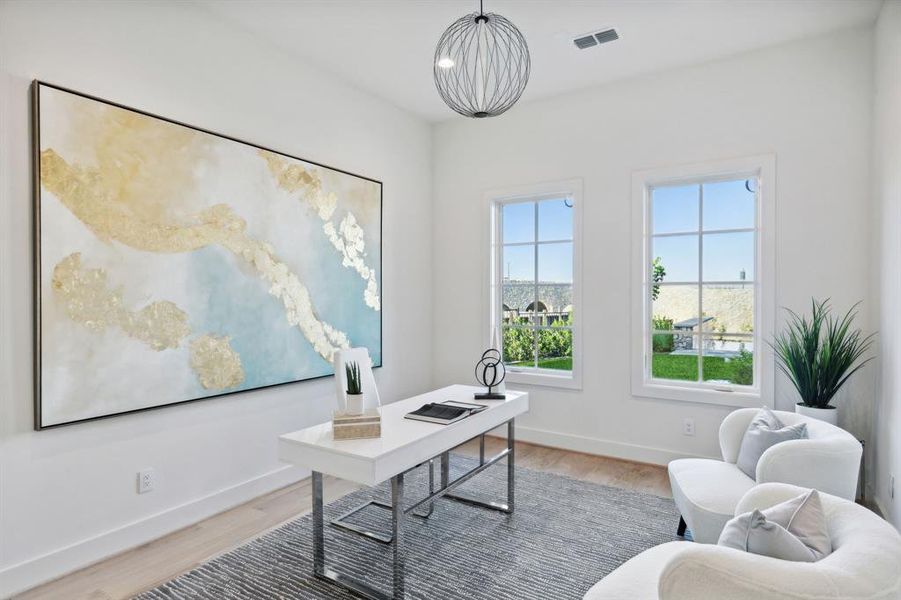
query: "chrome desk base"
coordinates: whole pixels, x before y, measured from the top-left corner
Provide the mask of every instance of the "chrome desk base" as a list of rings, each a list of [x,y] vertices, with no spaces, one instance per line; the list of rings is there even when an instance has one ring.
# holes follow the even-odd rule
[[[496,455],[486,460],[484,452],[484,434],[480,435],[480,450],[479,465],[450,482],[450,452],[446,451],[440,455],[440,468],[441,484],[438,490],[434,490],[434,459],[427,461],[429,470],[429,495],[404,509],[404,477],[409,471],[394,476],[391,480],[391,503],[372,501],[343,514],[330,523],[334,526],[348,530],[385,544],[390,544],[393,549],[393,582],[391,594],[327,567],[325,558],[322,473],[314,471],[312,475],[313,497],[313,554],[314,572],[317,577],[330,581],[363,597],[373,600],[402,600],[405,594],[405,549],[404,545],[406,516],[411,514],[426,519],[431,515],[434,501],[441,497],[510,514],[514,511],[514,419],[507,422],[507,447]],[[457,487],[507,457],[507,504],[485,501],[450,493]],[[371,504],[392,511],[392,536],[384,536],[344,521],[351,515]],[[423,505],[428,505],[428,510],[423,513],[414,512]]]
[[[390,544],[393,540],[393,536],[387,536],[371,531],[365,527],[348,522],[347,519],[353,515],[371,506],[388,510],[393,510],[392,504],[376,500],[371,500],[341,515],[330,522],[331,525],[340,528],[359,534],[384,544]],[[434,459],[430,459],[427,463],[422,463],[413,469],[419,468],[423,464],[428,464],[429,472],[429,495],[434,494]],[[429,503],[428,511],[422,513],[412,512],[413,516],[419,517],[425,519],[431,516],[434,508],[434,503]]]

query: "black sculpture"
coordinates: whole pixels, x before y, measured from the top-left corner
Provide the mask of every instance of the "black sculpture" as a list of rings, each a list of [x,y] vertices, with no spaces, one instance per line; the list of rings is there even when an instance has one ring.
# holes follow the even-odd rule
[[[506,373],[500,352],[496,349],[490,348],[484,352],[475,369],[476,380],[488,389],[487,393],[478,393],[474,395],[474,399],[481,399],[494,400],[505,399],[505,394],[493,393],[492,389],[503,382]]]

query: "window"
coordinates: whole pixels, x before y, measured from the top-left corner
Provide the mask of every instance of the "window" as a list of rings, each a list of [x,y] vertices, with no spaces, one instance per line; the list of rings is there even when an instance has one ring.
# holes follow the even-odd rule
[[[580,381],[578,274],[579,270],[579,232],[581,192],[580,181],[533,186],[489,194],[492,216],[491,273],[491,337],[501,351],[507,371],[508,381],[566,387],[579,387]]]
[[[637,395],[744,406],[761,404],[761,395],[772,401],[772,354],[760,333],[772,334],[772,227],[768,225],[773,211],[766,205],[772,202],[772,159],[761,158],[674,170],[636,174],[637,204],[641,207],[638,229],[641,233],[635,268],[637,319],[633,319],[638,339],[633,384]]]

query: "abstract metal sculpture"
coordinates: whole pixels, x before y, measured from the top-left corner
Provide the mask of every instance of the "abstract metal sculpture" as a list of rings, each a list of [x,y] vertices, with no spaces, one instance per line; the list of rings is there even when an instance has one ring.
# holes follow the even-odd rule
[[[433,72],[438,92],[447,105],[456,112],[468,117],[481,118],[500,115],[514,105],[522,94],[528,82],[530,70],[530,58],[527,44],[521,32],[506,17],[493,13],[484,13],[480,1],[480,10],[460,18],[450,25],[439,40],[434,57]]]
[[[475,399],[487,399],[491,400],[500,399],[505,399],[505,395],[493,392],[493,388],[501,384],[505,378],[505,368],[501,357],[501,353],[496,349],[491,348],[485,351],[476,366],[475,371],[476,380],[488,389],[487,393],[477,394],[473,395]]]

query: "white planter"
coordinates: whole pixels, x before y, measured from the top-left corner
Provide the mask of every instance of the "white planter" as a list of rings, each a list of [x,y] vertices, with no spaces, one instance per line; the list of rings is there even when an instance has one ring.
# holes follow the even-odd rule
[[[799,403],[795,407],[795,412],[804,416],[824,421],[833,425],[837,425],[838,417],[838,412],[835,407],[823,408],[809,407]]]
[[[364,411],[364,394],[348,394],[346,396],[346,413],[349,415],[361,415]]]

